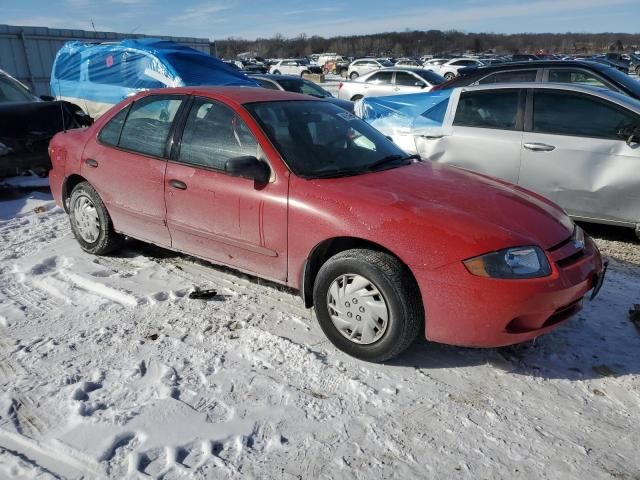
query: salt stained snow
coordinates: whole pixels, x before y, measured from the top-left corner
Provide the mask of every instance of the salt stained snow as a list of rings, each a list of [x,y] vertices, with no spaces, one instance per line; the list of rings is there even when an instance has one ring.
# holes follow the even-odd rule
[[[82,252],[71,235],[65,213],[53,205],[49,195],[33,193],[0,204],[0,478],[365,478],[634,478],[640,471],[640,414],[640,335],[627,318],[627,310],[640,300],[640,268],[613,262],[601,295],[577,317],[553,333],[523,346],[501,349],[474,350],[417,342],[405,356],[381,366],[357,361],[335,350],[322,334],[311,312],[289,290],[134,241],[112,257],[95,257]],[[187,293],[194,287],[215,288],[220,295],[211,301],[189,300]]]

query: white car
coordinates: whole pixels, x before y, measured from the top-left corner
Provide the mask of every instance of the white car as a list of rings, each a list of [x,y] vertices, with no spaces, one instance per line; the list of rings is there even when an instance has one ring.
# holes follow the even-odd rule
[[[484,64],[479,60],[470,58],[455,58],[436,66],[434,66],[433,71],[444,77],[447,80],[451,80],[458,75],[458,70],[462,68],[473,66],[479,67]]]
[[[376,59],[372,58],[361,58],[353,61],[349,66],[347,77],[354,80],[360,76],[381,68],[388,67],[393,67],[393,64],[387,59],[380,58]]]
[[[395,63],[395,67],[416,68],[421,68],[422,66],[418,61],[410,58],[399,58]]]
[[[441,65],[451,60],[450,58],[430,58],[432,59],[425,60],[423,64],[423,68],[429,70],[433,71],[434,69],[439,67]]]
[[[355,102],[360,99],[369,96],[379,97],[384,96],[417,93],[430,91],[435,85],[439,85],[445,81],[442,77],[431,71],[413,68],[398,68],[394,67],[375,70],[353,81],[340,83],[338,91],[338,98]]]
[[[301,59],[282,59],[270,67],[269,73],[273,74],[294,75],[301,77],[308,74],[321,74],[322,70],[320,66],[310,64],[307,60]]]

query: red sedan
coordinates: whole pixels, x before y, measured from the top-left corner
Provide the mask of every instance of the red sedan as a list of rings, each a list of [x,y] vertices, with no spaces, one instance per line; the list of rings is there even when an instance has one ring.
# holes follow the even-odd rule
[[[90,128],[57,134],[50,144],[51,186],[56,202],[68,211],[73,232],[83,250],[100,255],[114,251],[126,235],[222,264],[299,289],[306,306],[313,306],[323,331],[336,347],[358,358],[381,362],[402,353],[422,330],[428,340],[450,344],[483,347],[513,344],[544,334],[580,310],[585,294],[600,285],[604,266],[595,244],[554,204],[537,195],[501,181],[408,156],[382,134],[337,106],[302,95],[264,89],[198,87],[144,92],[115,106]]]

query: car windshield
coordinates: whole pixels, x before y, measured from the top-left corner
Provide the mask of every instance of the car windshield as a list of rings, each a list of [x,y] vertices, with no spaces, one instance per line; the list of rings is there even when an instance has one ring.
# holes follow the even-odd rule
[[[322,88],[307,80],[295,78],[279,78],[275,80],[281,85],[284,90],[291,92],[305,94],[321,98],[331,97],[332,95]]]
[[[3,75],[0,75],[0,103],[34,101],[35,99],[33,95],[26,89],[22,85]]]
[[[244,105],[248,112],[254,117],[270,140],[278,150],[289,167],[295,174],[303,178],[323,178],[347,176],[401,166],[414,161],[380,132],[350,113],[330,103],[315,101],[279,101],[254,103]]]
[[[438,85],[445,82],[445,79],[441,76],[432,71],[426,70],[415,71],[416,75],[417,74],[428,82],[432,85]]]

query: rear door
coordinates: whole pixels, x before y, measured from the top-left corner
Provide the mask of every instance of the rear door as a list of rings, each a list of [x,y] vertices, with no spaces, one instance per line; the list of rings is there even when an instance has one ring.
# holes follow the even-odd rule
[[[628,109],[599,97],[582,93],[550,89],[536,89],[531,91],[523,139],[522,162],[520,184],[546,196],[557,203],[573,216],[620,223],[637,223],[640,219],[640,146],[636,143],[625,143],[632,129],[640,124],[640,116]]]
[[[117,230],[133,237],[166,246],[171,244],[165,220],[164,182],[169,134],[184,97],[176,95],[152,95],[143,98],[124,108],[109,121],[98,134],[96,141],[88,142],[83,154],[81,173],[96,189],[105,203]]]
[[[278,281],[286,281],[286,258],[288,174],[272,174],[272,180],[266,185],[258,185],[252,180],[230,176],[223,170],[227,159],[240,156],[254,156],[268,163],[270,162],[257,140],[258,128],[245,112],[243,117],[230,106],[210,98],[195,98],[184,120],[184,126],[179,148],[175,148],[167,168],[166,181],[166,200],[167,222],[171,235],[173,248]]]
[[[524,106],[526,91],[519,89],[499,89],[461,92],[456,109],[451,134],[431,141],[437,143],[437,147],[431,149],[429,159],[504,179],[517,184],[520,168],[520,159]]]

